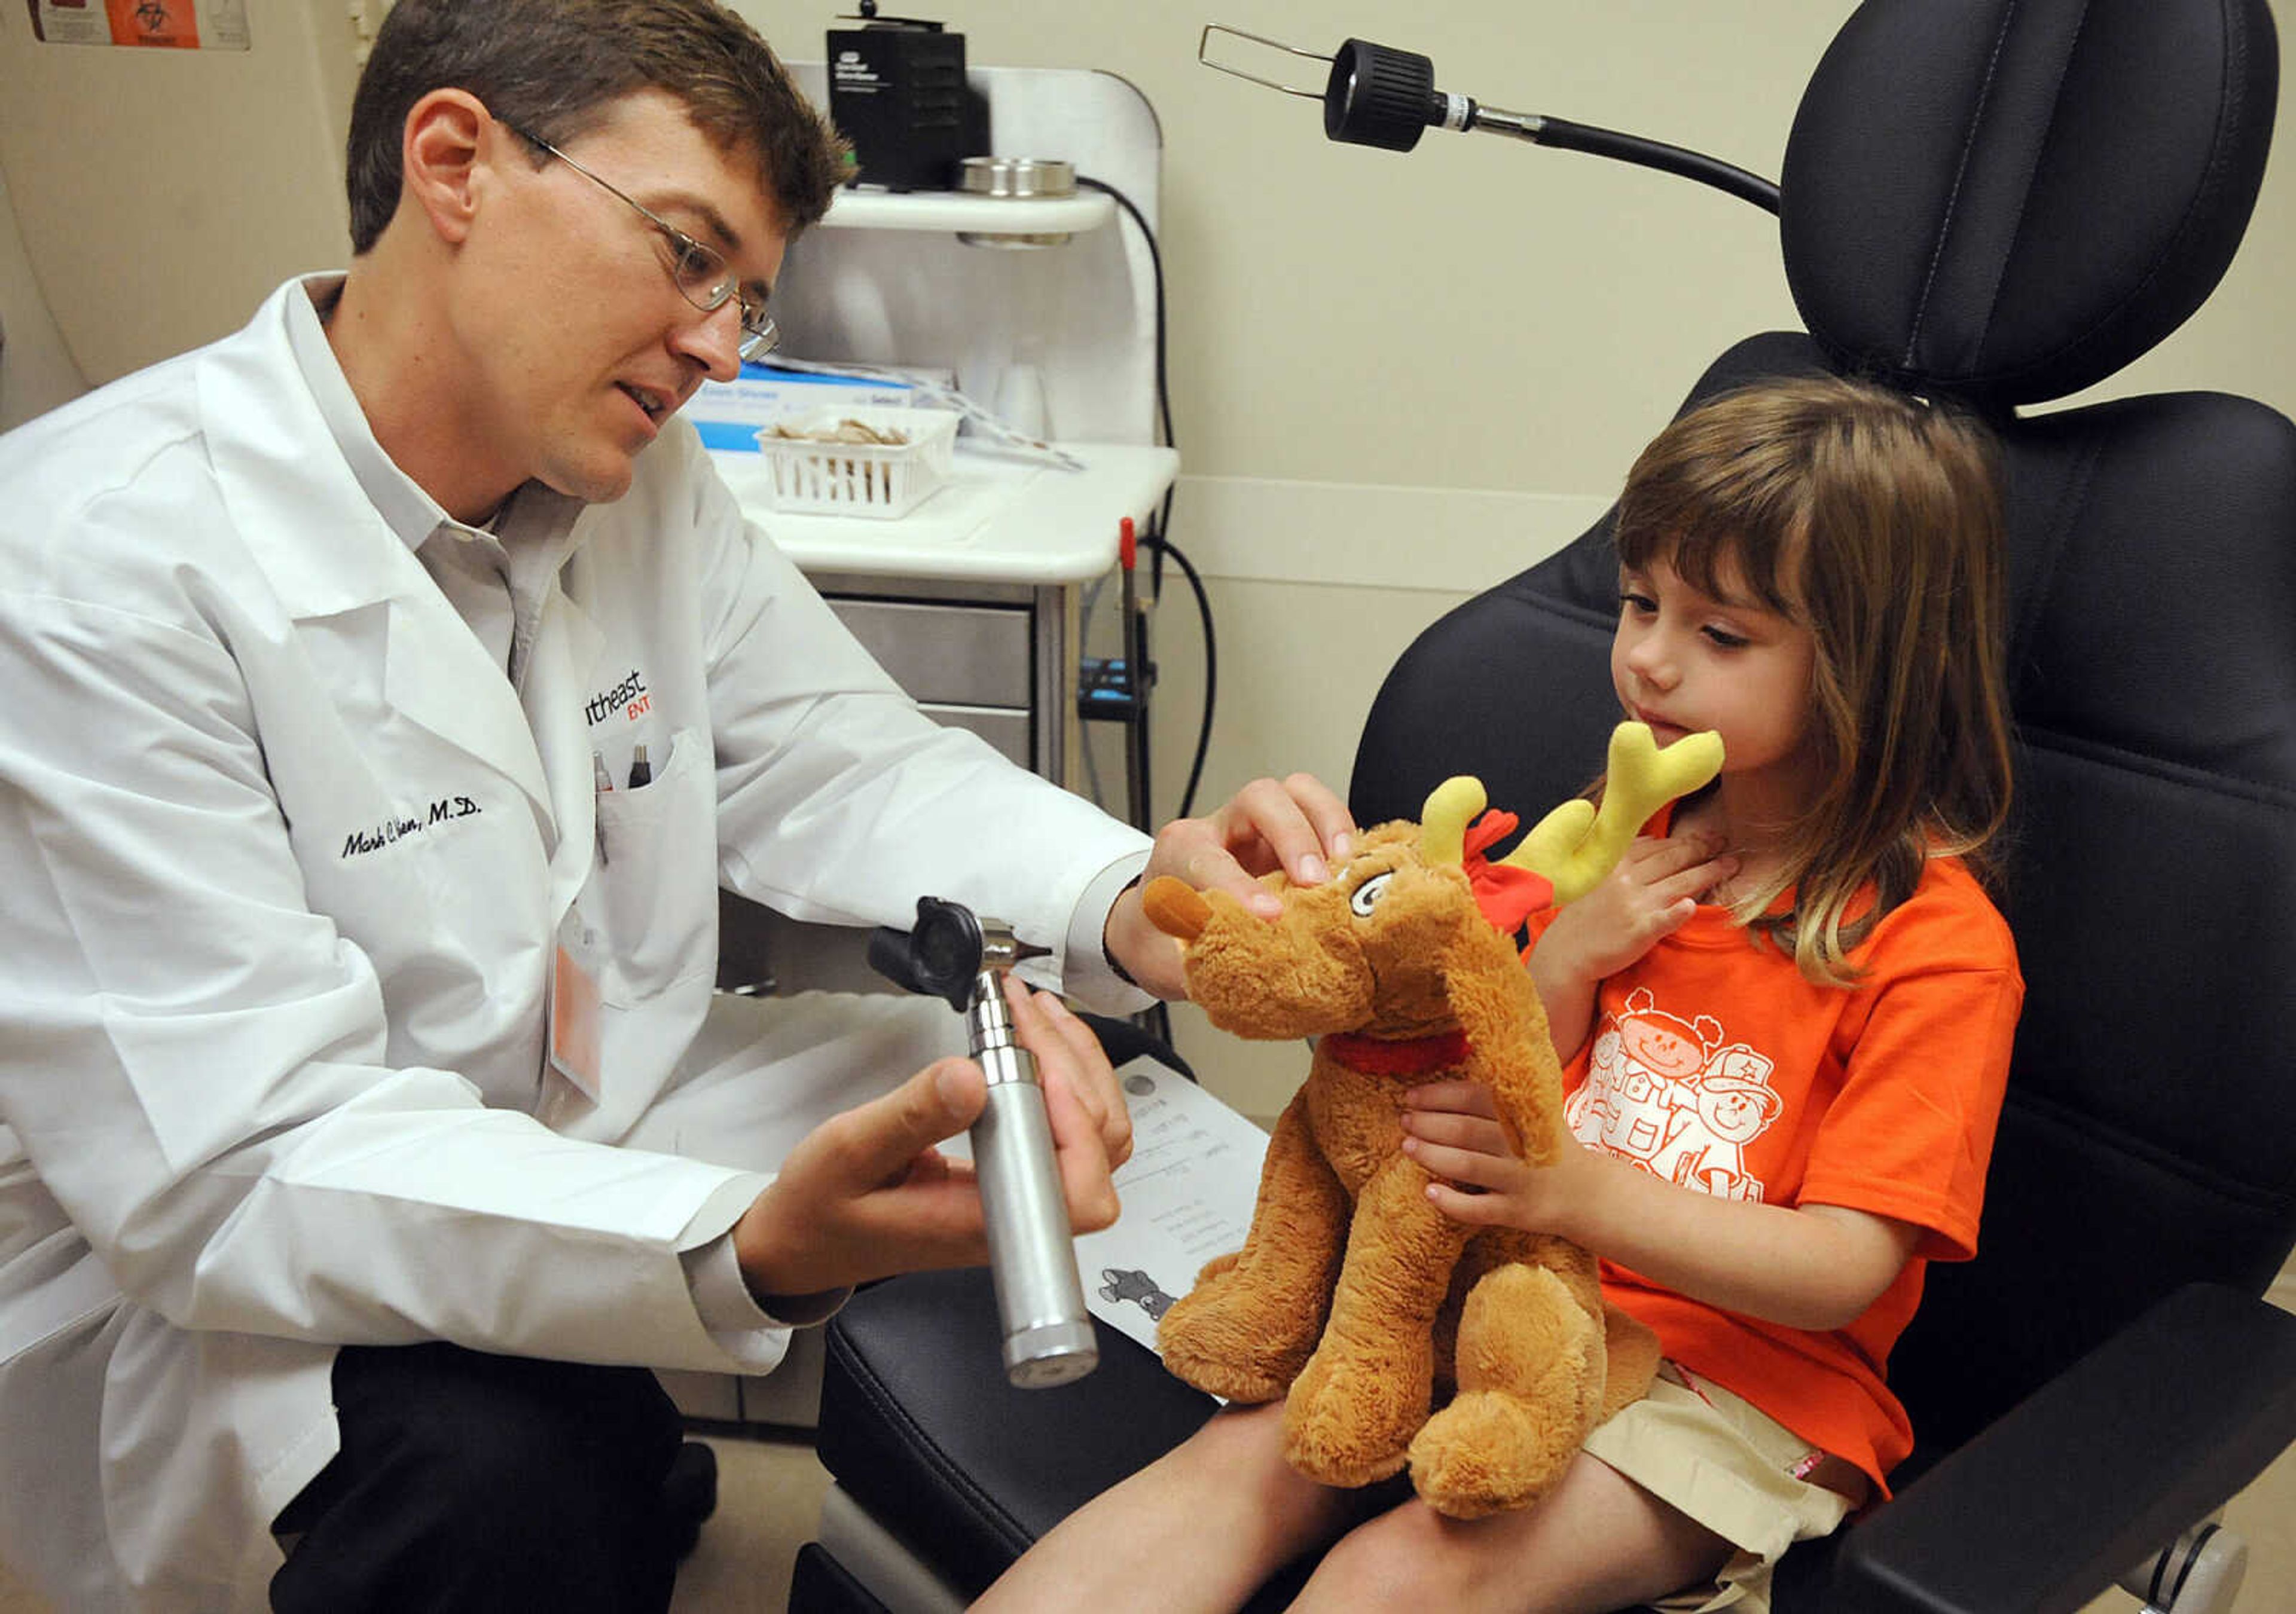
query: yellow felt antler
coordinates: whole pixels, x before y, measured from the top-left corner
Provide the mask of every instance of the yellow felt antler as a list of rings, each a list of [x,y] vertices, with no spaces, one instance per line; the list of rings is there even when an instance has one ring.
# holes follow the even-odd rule
[[[1469,825],[1488,803],[1487,792],[1479,780],[1471,776],[1454,776],[1437,787],[1426,799],[1421,813],[1421,843],[1423,861],[1429,865],[1459,866],[1463,862],[1464,832]]]
[[[1613,868],[1644,823],[1664,804],[1698,789],[1718,775],[1723,762],[1723,744],[1718,733],[1692,733],[1660,750],[1647,725],[1630,721],[1618,725],[1611,739],[1603,796],[1600,808],[1580,798],[1563,804],[1545,816],[1502,861],[1545,875],[1554,885],[1557,906],[1586,894]]]

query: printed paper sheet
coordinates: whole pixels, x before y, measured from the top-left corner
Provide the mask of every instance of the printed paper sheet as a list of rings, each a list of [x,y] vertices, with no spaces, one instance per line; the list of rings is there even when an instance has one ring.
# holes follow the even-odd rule
[[[1212,1257],[1241,1248],[1250,1224],[1268,1137],[1258,1126],[1169,1069],[1144,1057],[1119,1070],[1132,1113],[1134,1155],[1114,1176],[1123,1210],[1114,1226],[1075,1240],[1087,1306],[1100,1319],[1153,1350],[1157,1318],[1193,1285],[1199,1269]]]

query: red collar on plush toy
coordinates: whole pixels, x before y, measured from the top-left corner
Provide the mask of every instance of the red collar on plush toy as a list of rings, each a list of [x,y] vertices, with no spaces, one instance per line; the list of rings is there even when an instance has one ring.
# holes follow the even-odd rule
[[[1416,1038],[1388,1040],[1355,1033],[1327,1033],[1318,1040],[1319,1050],[1345,1068],[1374,1077],[1414,1077],[1464,1064],[1469,1046],[1464,1030],[1455,1030]]]
[[[1477,903],[1487,919],[1503,933],[1512,935],[1521,929],[1529,914],[1553,905],[1554,887],[1550,880],[1528,869],[1487,858],[1488,848],[1513,832],[1518,823],[1517,815],[1494,808],[1485,813],[1464,832],[1462,865],[1469,879]]]

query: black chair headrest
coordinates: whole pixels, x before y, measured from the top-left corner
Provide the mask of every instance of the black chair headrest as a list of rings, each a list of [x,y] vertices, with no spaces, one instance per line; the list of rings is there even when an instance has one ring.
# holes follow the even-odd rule
[[[1994,409],[2061,397],[2110,375],[2161,340],[2200,306],[2228,267],[2255,203],[2272,132],[2277,86],[2276,36],[2265,0],[1866,0],[1824,56],[1798,110],[1781,176],[1781,235],[1789,283],[1804,323],[1841,367]]]

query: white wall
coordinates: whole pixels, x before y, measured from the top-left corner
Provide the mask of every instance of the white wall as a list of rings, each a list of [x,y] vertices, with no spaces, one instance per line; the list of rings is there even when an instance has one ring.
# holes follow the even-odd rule
[[[0,161],[12,216],[0,264],[0,296],[37,295],[52,312],[73,365],[89,382],[99,383],[240,326],[263,295],[291,274],[340,265],[348,255],[348,205],[343,196],[342,151],[353,71],[355,33],[347,0],[252,0],[247,8],[251,49],[180,51],[40,43],[33,35],[27,5],[0,3]]]
[[[36,283],[11,203],[4,172],[0,172],[0,332],[4,332],[4,346],[0,346],[0,432],[79,395],[86,381],[70,356]]]
[[[1573,536],[1607,503],[1631,457],[1712,356],[1743,333],[1795,324],[1767,215],[1684,181],[1591,158],[1432,130],[1409,156],[1326,143],[1317,107],[1217,74],[1195,61],[1199,29],[1212,20],[1324,52],[1352,34],[1431,55],[1440,85],[1499,105],[1611,127],[1693,147],[1774,177],[1799,92],[1849,0],[1468,0],[1411,8],[1372,0],[1242,0],[1192,8],[1115,0],[939,0],[918,9],[965,33],[972,63],[1103,68],[1132,79],[1158,108],[1167,144],[1162,193],[1175,414],[1185,467],[1172,536],[1209,576],[1220,637],[1219,718],[1197,805],[1216,803],[1252,774],[1304,766],[1343,785],[1359,725],[1382,674],[1416,631],[1458,601]],[[2206,309],[2112,389],[2210,387],[2249,393],[2296,414],[2296,332],[2284,266],[2296,259],[2296,187],[2285,135],[2242,258]],[[258,59],[217,70],[247,78],[248,138],[317,146],[308,80],[286,61],[277,96],[263,53],[335,55],[345,28],[342,0],[251,0]],[[0,205],[1,427],[76,389],[77,378],[26,299],[36,297]],[[1158,623],[1157,811],[1173,811],[1193,740],[1202,661],[1192,607],[1174,578]],[[145,217],[92,253],[149,277],[246,275],[184,249],[190,235]],[[186,64],[139,63],[135,109],[86,96],[47,116],[44,134],[64,143],[160,108]],[[818,60],[835,8],[811,0],[732,0],[788,57]],[[1236,1090],[1255,1112],[1278,1102],[1292,1056],[1279,1049],[1267,1086]],[[312,239],[340,206],[295,185]],[[292,253],[256,277],[262,287],[308,265]],[[23,29],[26,8],[0,0],[0,31]]]
[[[1355,0],[1226,0],[1213,6],[1144,5],[1121,0],[947,0],[919,10],[965,33],[970,62],[1107,68],[1134,81],[1160,111],[1167,146],[1162,195],[1175,414],[1184,465],[1172,537],[1210,577],[1221,654],[1218,725],[1196,806],[1215,804],[1255,774],[1305,767],[1344,786],[1362,721],[1382,674],[1418,630],[1459,601],[1583,530],[1708,360],[1744,333],[1796,324],[1769,217],[1718,192],[1597,159],[1431,130],[1408,156],[1327,143],[1315,102],[1280,96],[1197,64],[1198,31],[1212,20],[1324,53],[1353,35],[1431,55],[1439,85],[1500,106],[1618,128],[1698,149],[1775,179],[1801,85],[1851,6],[1847,0],[1462,0],[1435,7]],[[2296,172],[2284,90],[2282,147],[2240,261],[2197,318],[2103,391],[2204,387],[2246,392],[2296,414],[2296,326],[2285,269],[2296,253]],[[1193,610],[1175,578],[1159,619],[1154,757],[1158,815],[1173,810],[1193,741],[1202,666]],[[1296,1051],[1218,1039],[1183,1010],[1182,1046],[1218,1063],[1215,1086],[1250,1113],[1273,1114],[1302,1072]],[[733,0],[787,56],[819,59],[829,19],[812,0]]]

